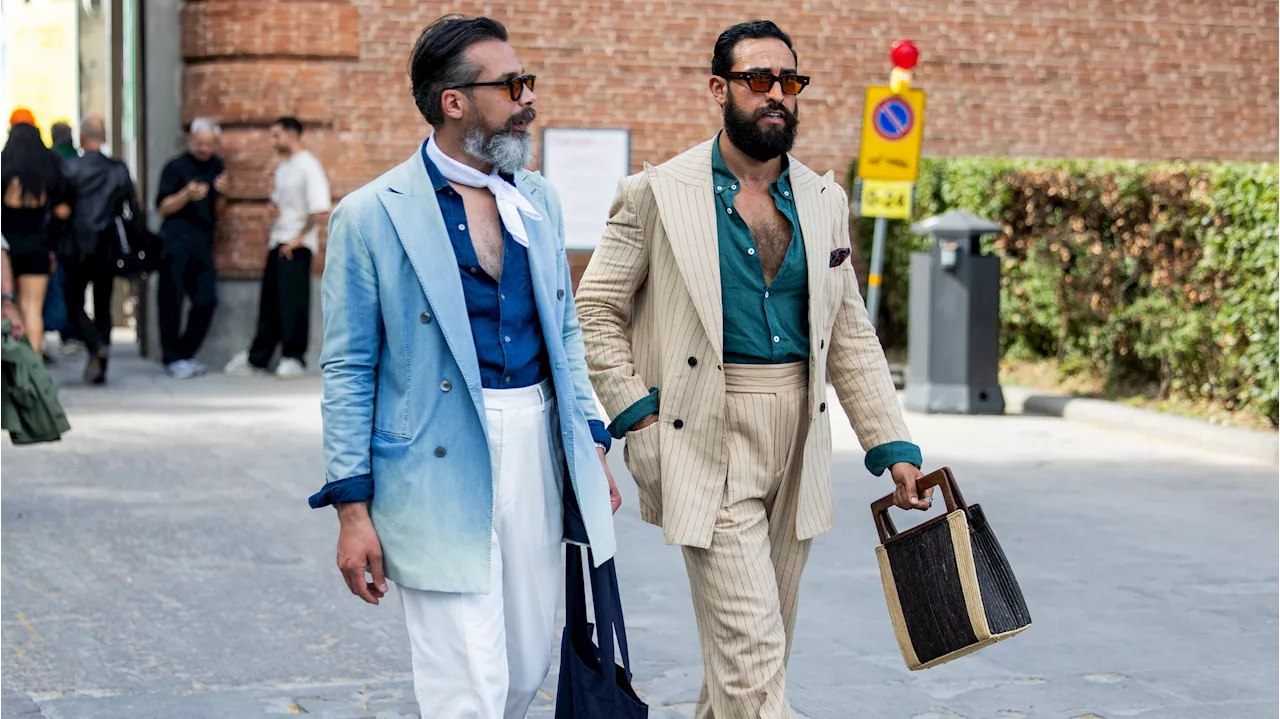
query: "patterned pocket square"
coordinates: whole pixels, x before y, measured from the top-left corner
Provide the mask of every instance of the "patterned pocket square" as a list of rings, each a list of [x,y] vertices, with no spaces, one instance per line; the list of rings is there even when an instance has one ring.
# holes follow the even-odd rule
[[[851,255],[851,248],[839,248],[830,252],[829,268],[834,268],[839,266],[845,262]]]

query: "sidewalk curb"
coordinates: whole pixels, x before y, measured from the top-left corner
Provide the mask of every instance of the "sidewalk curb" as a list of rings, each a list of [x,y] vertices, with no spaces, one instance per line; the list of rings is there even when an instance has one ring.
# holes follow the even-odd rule
[[[1028,388],[1013,386],[1002,386],[1007,414],[1041,415],[1121,429],[1134,430],[1160,436],[1166,440],[1228,454],[1272,466],[1280,465],[1280,437],[1277,433],[1214,425],[1204,421],[1121,405],[1105,400],[1059,396]]]

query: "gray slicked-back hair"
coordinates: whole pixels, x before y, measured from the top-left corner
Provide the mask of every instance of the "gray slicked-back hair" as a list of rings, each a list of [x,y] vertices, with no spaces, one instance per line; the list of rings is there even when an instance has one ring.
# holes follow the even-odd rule
[[[200,132],[207,132],[211,133],[216,137],[220,137],[222,131],[219,124],[210,119],[202,117],[197,117],[190,122],[189,135],[193,135]]]

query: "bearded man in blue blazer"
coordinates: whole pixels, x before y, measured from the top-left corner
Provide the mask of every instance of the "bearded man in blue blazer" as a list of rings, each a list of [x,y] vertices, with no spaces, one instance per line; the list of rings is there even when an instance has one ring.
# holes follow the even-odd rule
[[[434,132],[404,163],[344,199],[331,215],[323,281],[324,345],[322,350],[324,443],[328,483],[310,500],[313,507],[336,505],[340,522],[337,561],[351,592],[375,605],[387,594],[387,579],[399,585],[411,645],[416,695],[423,717],[522,718],[549,670],[560,589],[561,540],[588,542],[597,565],[614,556],[613,513],[621,502],[604,460],[610,441],[592,395],[571,285],[559,198],[542,176],[524,169],[530,158],[536,79],[523,68],[502,25],[491,19],[448,16],[425,28],[413,51],[409,67],[414,101]]]

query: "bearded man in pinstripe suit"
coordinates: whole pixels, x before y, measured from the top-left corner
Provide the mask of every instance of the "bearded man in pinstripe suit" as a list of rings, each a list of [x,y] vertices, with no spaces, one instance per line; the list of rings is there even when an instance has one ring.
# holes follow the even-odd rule
[[[866,452],[865,466],[876,476],[891,471],[898,507],[928,509],[932,491],[916,496],[922,455],[909,438],[881,347],[863,306],[849,258],[848,199],[829,173],[821,177],[789,155],[798,123],[798,94],[807,85],[789,36],[771,22],[757,21],[726,29],[715,45],[709,89],[724,111],[724,128],[714,139],[621,182],[606,231],[579,285],[578,305],[592,383],[611,418],[610,433],[625,440],[626,462],[638,486],[642,518],[663,528],[666,543],[683,545],[706,670],[697,715],[701,719],[790,717],[784,686],[801,577],[813,538],[833,525],[827,384],[830,380]]]

